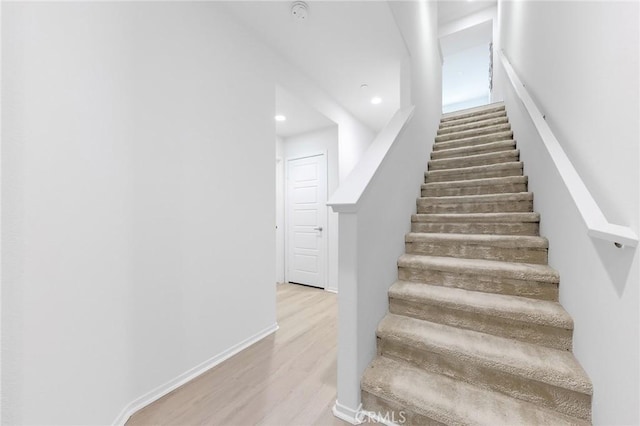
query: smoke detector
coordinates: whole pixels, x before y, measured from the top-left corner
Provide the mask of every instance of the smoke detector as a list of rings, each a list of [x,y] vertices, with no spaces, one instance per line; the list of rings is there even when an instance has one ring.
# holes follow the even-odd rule
[[[297,1],[292,4],[291,10],[291,14],[294,19],[301,22],[306,21],[308,17],[308,6],[306,2],[301,1]]]

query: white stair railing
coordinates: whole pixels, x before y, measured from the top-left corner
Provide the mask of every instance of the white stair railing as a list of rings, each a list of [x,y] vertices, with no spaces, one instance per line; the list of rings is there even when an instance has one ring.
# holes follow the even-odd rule
[[[591,237],[597,238],[613,242],[618,247],[627,246],[634,247],[638,246],[638,235],[629,227],[610,223],[606,218],[548,125],[539,109],[506,57],[503,51],[499,51],[499,56],[506,74],[518,97],[524,105],[552,160],[578,209]]]

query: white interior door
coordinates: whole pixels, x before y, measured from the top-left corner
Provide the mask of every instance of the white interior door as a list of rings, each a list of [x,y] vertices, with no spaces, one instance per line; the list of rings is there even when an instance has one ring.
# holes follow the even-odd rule
[[[325,153],[303,158],[287,160],[287,239],[287,281],[324,288],[326,284],[325,271],[326,267],[327,189],[327,166]]]

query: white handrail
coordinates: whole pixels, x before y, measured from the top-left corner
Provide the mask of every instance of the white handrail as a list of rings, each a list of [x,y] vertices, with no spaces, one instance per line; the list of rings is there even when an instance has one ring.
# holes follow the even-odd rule
[[[416,106],[411,106],[398,110],[386,126],[380,132],[356,167],[349,175],[343,184],[340,185],[327,204],[336,212],[353,212],[357,211],[359,202],[389,151],[413,115]]]
[[[506,73],[515,91],[527,110],[531,119],[560,175],[576,205],[588,229],[588,235],[597,238],[613,242],[618,246],[623,245],[634,247],[638,246],[638,236],[631,228],[610,223],[606,218],[577,172],[531,97],[505,55],[503,51],[499,51],[499,56]]]

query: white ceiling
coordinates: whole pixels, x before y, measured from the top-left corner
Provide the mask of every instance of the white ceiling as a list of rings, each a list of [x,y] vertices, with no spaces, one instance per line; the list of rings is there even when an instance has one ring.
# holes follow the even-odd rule
[[[290,10],[292,1],[225,2],[230,13],[286,59],[305,73],[346,109],[368,126],[377,131],[383,127],[399,107],[399,83],[401,58],[406,54],[406,48],[389,8],[386,2],[369,1],[309,2],[309,17],[303,22],[293,20]],[[370,98],[378,95],[383,101],[378,105],[371,105]],[[368,84],[368,90],[360,89],[362,83]]]
[[[295,135],[328,127],[335,124],[335,123],[301,101],[284,89],[278,86],[276,89],[276,115],[284,115],[287,120],[280,122],[276,121],[276,135],[285,138],[290,137]]]
[[[439,25],[453,21],[462,18],[486,8],[494,6],[497,4],[497,0],[490,1],[468,0],[439,0],[438,7],[438,21]]]

